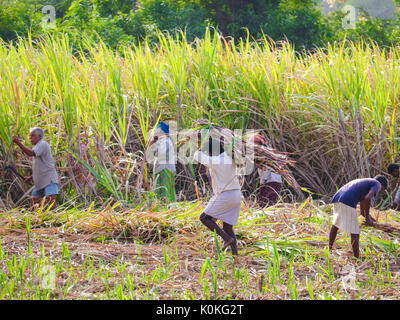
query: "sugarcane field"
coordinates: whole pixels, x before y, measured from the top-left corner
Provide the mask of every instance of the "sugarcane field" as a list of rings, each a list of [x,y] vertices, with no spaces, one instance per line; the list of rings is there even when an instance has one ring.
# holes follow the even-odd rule
[[[38,33],[33,24],[27,34],[15,23],[16,38],[7,38],[7,8],[18,8],[15,1],[0,10],[0,300],[234,300],[398,300],[400,296],[400,132],[398,128],[400,109],[400,48],[396,42],[380,43],[380,38],[362,38],[375,23],[388,29],[400,24],[397,8],[389,18],[369,17],[375,5],[365,6],[355,27],[338,39],[320,35],[326,42],[310,38],[319,32],[294,27],[300,38],[310,37],[309,43],[295,37],[283,24],[275,23],[286,37],[280,38],[263,24],[265,33],[253,33],[251,21],[238,23],[249,9],[256,25],[261,1],[226,2],[224,9],[202,2],[144,1],[134,9],[124,9],[122,1],[72,0],[55,4],[56,12],[64,11],[55,28]],[[314,5],[324,3],[326,8],[340,8],[340,1],[304,1],[310,5],[287,1],[272,1],[268,10],[281,20],[285,11],[305,10],[322,24],[339,15],[335,26],[342,31],[342,13],[324,13]],[[179,21],[204,15],[211,24],[168,30],[166,17]],[[127,21],[145,30],[139,40],[130,42]],[[85,26],[73,32],[72,22],[78,18],[97,33],[89,36]],[[115,2],[122,6],[112,19],[101,12],[112,12]],[[165,305],[155,313],[174,314]],[[341,1],[352,7],[357,1]]]

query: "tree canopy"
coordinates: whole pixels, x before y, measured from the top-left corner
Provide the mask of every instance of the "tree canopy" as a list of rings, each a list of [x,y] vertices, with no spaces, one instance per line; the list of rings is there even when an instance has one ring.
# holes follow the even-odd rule
[[[399,38],[400,19],[396,12],[394,19],[373,18],[365,10],[361,12],[355,29],[343,29],[342,20],[345,15],[339,11],[323,14],[318,0],[199,0],[141,0],[51,0],[44,2],[40,0],[0,0],[0,37],[6,41],[11,41],[20,36],[25,36],[30,32],[34,37],[48,30],[42,22],[47,15],[41,11],[45,5],[54,6],[56,15],[55,28],[51,32],[81,33],[98,35],[109,45],[113,47],[126,43],[135,43],[146,38],[157,42],[156,30],[169,31],[184,30],[189,40],[203,36],[206,26],[213,26],[225,36],[231,36],[236,39],[249,35],[255,39],[267,36],[276,41],[287,39],[299,49],[310,49],[331,42],[346,39],[356,40],[371,39],[382,45],[391,45],[398,42]],[[395,3],[399,6],[399,0]]]

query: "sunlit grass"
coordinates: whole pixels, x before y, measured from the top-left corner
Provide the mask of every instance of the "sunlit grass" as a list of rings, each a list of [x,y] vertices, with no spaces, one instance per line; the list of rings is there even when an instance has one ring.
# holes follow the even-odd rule
[[[60,167],[68,169],[70,152],[83,161],[81,142],[83,134],[89,137],[89,153],[96,163],[91,165],[96,173],[96,183],[114,199],[132,202],[140,196],[136,191],[149,179],[148,170],[142,161],[144,149],[148,146],[151,129],[161,120],[172,119],[178,121],[178,129],[190,127],[194,121],[204,118],[232,129],[262,128],[266,130],[274,146],[283,151],[291,152],[298,163],[293,171],[304,187],[323,195],[333,194],[336,188],[351,179],[376,174],[378,169],[395,160],[398,152],[397,106],[400,89],[399,48],[382,49],[372,43],[336,43],[301,56],[287,43],[274,44],[265,38],[253,43],[248,40],[233,41],[207,29],[204,39],[188,43],[184,34],[159,34],[159,42],[155,47],[145,42],[133,47],[123,47],[115,52],[101,42],[83,41],[81,49],[72,46],[67,36],[48,36],[33,43],[28,39],[21,39],[18,45],[0,44],[0,76],[3,84],[0,88],[0,138],[3,143],[4,161],[13,160],[11,136],[19,133],[27,143],[28,129],[36,124],[45,128]],[[86,200],[88,191],[75,190]],[[124,170],[129,170],[133,174],[127,175]],[[117,169],[116,164],[125,163]],[[76,188],[70,181],[69,186]]]

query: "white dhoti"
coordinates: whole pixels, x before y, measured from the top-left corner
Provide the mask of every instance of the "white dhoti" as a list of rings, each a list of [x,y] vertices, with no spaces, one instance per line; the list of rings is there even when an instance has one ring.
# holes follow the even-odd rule
[[[240,190],[229,190],[213,196],[204,211],[204,213],[212,217],[222,221],[231,225],[236,225],[240,214],[241,204],[241,197],[242,195]]]
[[[360,228],[358,218],[358,214],[356,209],[345,204],[340,202],[338,202],[333,204],[333,210],[334,214],[333,217],[333,225],[347,233],[352,234],[360,234]]]

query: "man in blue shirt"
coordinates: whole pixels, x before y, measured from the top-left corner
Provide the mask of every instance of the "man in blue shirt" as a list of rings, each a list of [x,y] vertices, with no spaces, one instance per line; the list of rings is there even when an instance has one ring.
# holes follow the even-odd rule
[[[159,197],[169,202],[176,202],[175,177],[176,167],[175,162],[175,151],[174,144],[169,135],[169,131],[170,129],[168,124],[164,122],[160,122],[160,124],[155,128],[154,133],[153,146],[152,146],[154,153],[154,178],[157,187],[156,189]]]
[[[359,202],[361,214],[366,220],[366,224],[372,226],[375,221],[369,214],[369,210],[371,205],[371,199],[382,191],[387,188],[388,182],[384,176],[380,175],[372,179],[371,178],[357,179],[350,182],[337,191],[332,200],[334,213],[333,222],[329,237],[329,248],[332,249],[334,242],[336,238],[338,229],[341,229],[351,235],[351,240],[354,256],[358,258],[359,256],[359,236],[360,230],[356,208]]]

